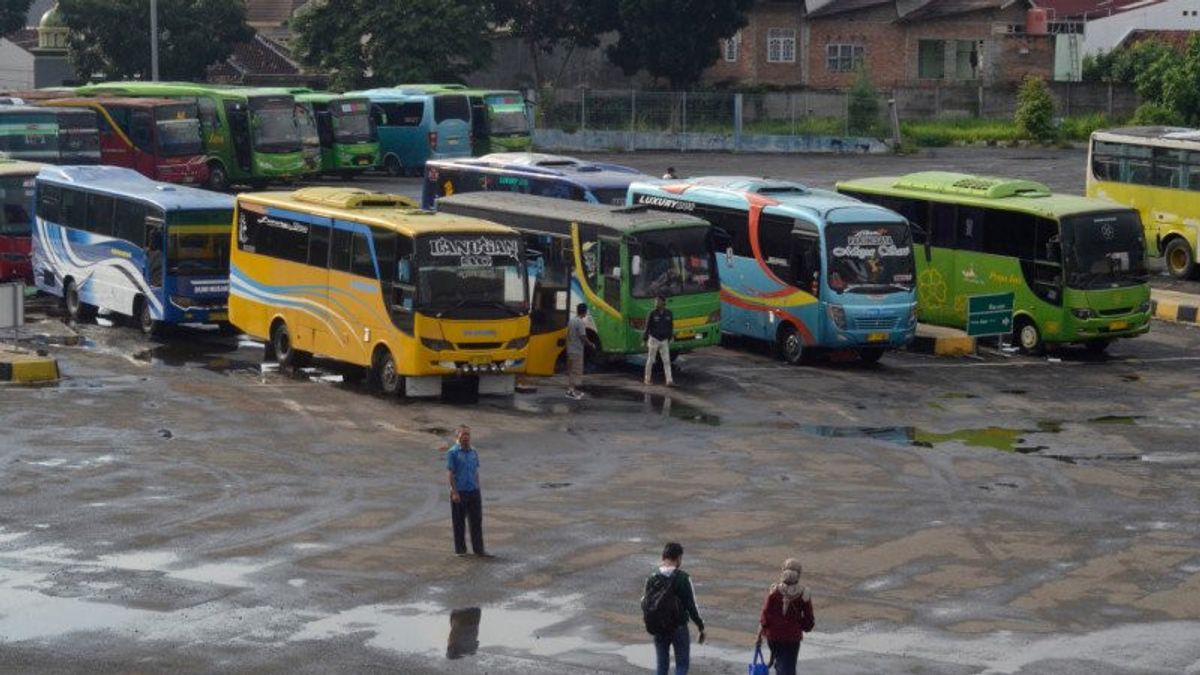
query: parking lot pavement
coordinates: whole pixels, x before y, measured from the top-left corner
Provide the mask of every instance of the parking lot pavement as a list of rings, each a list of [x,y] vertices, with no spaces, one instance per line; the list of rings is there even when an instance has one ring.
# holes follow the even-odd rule
[[[800,654],[806,672],[1185,673],[1200,660],[1200,535],[1195,518],[1200,455],[1194,440],[1200,329],[1157,322],[1149,336],[1115,344],[1106,358],[1068,349],[1043,359],[983,351],[978,358],[945,359],[899,352],[868,368],[834,359],[788,368],[751,344],[716,348],[681,358],[680,389],[642,388],[632,366],[588,375],[584,401],[566,400],[559,380],[542,381],[535,392],[475,402],[390,401],[344,383],[325,365],[292,375],[261,365],[261,348],[235,338],[180,332],[154,343],[127,327],[81,326],[79,347],[48,345],[66,378],[54,387],[0,389],[0,640],[0,670],[18,672],[243,672],[568,673],[641,671],[654,659],[636,608],[642,585],[666,539],[682,541],[712,643],[693,648],[695,672],[740,673],[749,654],[760,602],[782,559],[799,556],[816,603],[817,625]],[[486,535],[494,560],[452,556],[442,448],[460,422],[470,422],[481,455]]]

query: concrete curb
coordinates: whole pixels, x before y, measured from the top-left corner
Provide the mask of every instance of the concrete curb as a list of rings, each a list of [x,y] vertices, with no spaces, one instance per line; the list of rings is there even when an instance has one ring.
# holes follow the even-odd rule
[[[58,381],[60,375],[57,362],[54,358],[26,352],[0,351],[0,382],[8,382],[22,384],[42,383]]]
[[[1167,321],[1200,325],[1200,297],[1194,297],[1194,302],[1185,303],[1177,300],[1151,296],[1151,313],[1154,318]]]
[[[917,333],[907,347],[909,351],[938,356],[957,357],[975,353],[976,347],[976,339],[965,335],[962,331],[923,325],[918,326]]]

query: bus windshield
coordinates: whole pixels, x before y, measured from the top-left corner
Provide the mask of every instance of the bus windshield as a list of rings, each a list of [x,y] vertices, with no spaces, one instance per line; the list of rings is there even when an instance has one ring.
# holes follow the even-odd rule
[[[476,318],[501,318],[524,315],[528,311],[525,267],[521,259],[519,238],[511,235],[483,234],[456,234],[425,237],[417,242],[417,308],[425,313],[459,319]]]
[[[494,97],[487,99],[490,121],[490,132],[494,134],[519,135],[529,133],[529,121],[526,113],[524,101],[520,96],[504,96],[502,97]]]
[[[690,227],[650,231],[636,234],[630,250],[631,268],[631,295],[641,299],[659,295],[682,295],[716,291],[720,288],[716,272],[716,262],[707,227]]]
[[[182,276],[227,275],[229,270],[230,231],[232,220],[232,210],[195,210],[169,213],[167,226],[168,242],[167,257],[169,274]]]
[[[77,160],[86,158],[98,161],[100,154],[99,134],[96,119],[96,114],[90,110],[82,111],[64,111],[60,112],[58,122],[59,126],[60,146],[64,159],[72,159]]]
[[[252,115],[253,143],[256,150],[272,153],[290,153],[300,151],[300,138],[298,118],[299,114],[290,98],[286,97],[264,97],[250,99],[250,107]]]
[[[831,224],[825,229],[828,286],[836,293],[872,293],[910,291],[914,288],[914,265],[909,227],[900,223],[877,224]]]
[[[1088,289],[1102,287],[1127,286],[1145,283],[1147,275],[1144,258],[1145,244],[1142,225],[1136,212],[1128,211],[1069,216],[1062,219],[1064,242],[1064,258],[1068,268],[1068,285],[1073,288]]]
[[[370,105],[364,101],[343,101],[330,104],[335,140],[340,143],[362,143],[374,140],[373,130],[370,119]]]
[[[192,104],[175,105],[158,107],[155,111],[157,138],[159,153],[164,156],[181,156],[202,154],[203,148],[200,127],[196,106]]]
[[[34,180],[32,176],[11,176],[0,176],[0,205],[2,209],[0,216],[0,236],[27,236],[31,234],[32,219],[30,212],[30,208],[34,187]]]

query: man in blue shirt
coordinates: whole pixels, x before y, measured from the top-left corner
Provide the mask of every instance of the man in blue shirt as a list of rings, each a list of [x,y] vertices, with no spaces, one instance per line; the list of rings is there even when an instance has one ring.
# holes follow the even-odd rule
[[[458,556],[466,555],[465,528],[468,523],[470,527],[472,551],[477,556],[487,556],[483,543],[482,524],[482,499],[478,475],[479,459],[478,454],[471,445],[470,427],[463,425],[458,428],[455,438],[456,442],[449,450],[447,456],[448,479],[452,506],[452,521],[455,551]]]

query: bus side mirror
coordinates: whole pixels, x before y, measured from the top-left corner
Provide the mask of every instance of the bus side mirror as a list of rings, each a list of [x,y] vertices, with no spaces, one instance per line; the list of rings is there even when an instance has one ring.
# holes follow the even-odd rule
[[[641,273],[641,255],[632,255],[630,264],[631,270],[631,275],[636,276]],[[619,276],[619,268],[616,267],[614,276]]]
[[[568,307],[568,295],[567,291],[556,291],[554,299],[556,311],[567,311]]]

